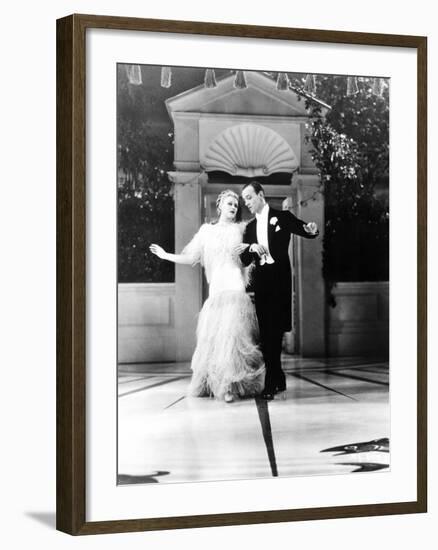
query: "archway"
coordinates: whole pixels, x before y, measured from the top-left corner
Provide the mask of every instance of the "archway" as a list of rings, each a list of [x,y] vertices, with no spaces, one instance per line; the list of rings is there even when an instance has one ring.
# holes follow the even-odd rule
[[[305,138],[308,115],[304,102],[292,90],[285,93],[276,89],[275,80],[262,73],[247,72],[247,89],[239,90],[234,88],[232,75],[221,80],[216,88],[210,89],[200,86],[167,100],[167,109],[174,123],[175,135],[175,170],[168,173],[175,186],[175,248],[180,251],[210,214],[212,200],[226,185],[239,191],[243,185],[234,178],[265,177],[277,174],[290,174],[290,181],[276,189],[275,184],[269,187],[268,196],[282,200],[282,206],[293,210],[300,218],[317,222],[323,237],[323,196],[317,192],[320,187],[320,179]],[[325,355],[325,312],[324,283],[322,275],[322,237],[313,241],[298,238],[294,250],[296,293],[296,340],[291,347],[304,355]],[[203,291],[201,269],[195,276],[184,267],[176,266],[175,285],[176,360],[189,360],[194,348],[197,315],[202,305]],[[208,175],[215,173],[226,174],[222,180],[210,181]]]

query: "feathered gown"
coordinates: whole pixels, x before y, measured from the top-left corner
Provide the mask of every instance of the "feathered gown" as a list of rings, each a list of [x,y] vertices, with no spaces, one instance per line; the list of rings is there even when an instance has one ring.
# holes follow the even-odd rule
[[[234,246],[241,244],[245,223],[203,224],[183,253],[191,257],[193,264],[199,263],[203,265],[209,285],[209,296],[203,306],[198,318],[196,347],[191,364],[193,374],[188,393],[194,396],[202,396],[213,395],[220,400],[228,390],[240,396],[255,395],[263,391],[265,374],[262,355],[257,345],[258,333],[258,325],[254,306],[245,291],[245,273],[238,257],[233,254]]]

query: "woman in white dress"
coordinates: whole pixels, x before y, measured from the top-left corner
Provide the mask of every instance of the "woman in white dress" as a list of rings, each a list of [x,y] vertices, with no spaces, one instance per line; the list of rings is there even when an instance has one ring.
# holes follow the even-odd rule
[[[180,254],[167,253],[158,245],[152,244],[149,249],[160,258],[177,263],[192,265],[199,263],[204,267],[209,287],[209,295],[200,312],[197,327],[197,342],[191,364],[193,374],[188,393],[194,396],[213,396],[231,403],[236,397],[253,396],[262,392],[264,385],[264,368],[262,356],[257,344],[258,328],[256,313],[250,298],[246,293],[245,271],[238,256],[248,245],[241,243],[246,223],[236,222],[239,211],[239,196],[229,189],[219,195],[216,202],[219,218],[217,222],[203,224],[191,241]]]

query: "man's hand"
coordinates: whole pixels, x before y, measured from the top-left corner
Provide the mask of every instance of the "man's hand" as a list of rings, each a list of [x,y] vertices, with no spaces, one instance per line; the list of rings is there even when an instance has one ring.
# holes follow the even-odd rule
[[[257,253],[260,258],[268,254],[268,251],[266,247],[260,244],[256,243],[255,243],[251,245],[250,250],[252,252],[253,252]]]
[[[318,233],[318,228],[316,223],[314,222],[310,222],[304,226],[304,229],[308,234],[315,235]]]

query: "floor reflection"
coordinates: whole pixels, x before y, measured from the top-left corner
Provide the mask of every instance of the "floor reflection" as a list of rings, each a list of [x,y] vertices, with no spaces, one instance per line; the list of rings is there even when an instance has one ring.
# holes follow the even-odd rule
[[[228,480],[321,475],[344,475],[360,472],[375,472],[389,468],[390,451],[389,432],[390,425],[388,363],[352,358],[323,360],[284,357],[283,365],[288,375],[286,398],[267,401],[260,398],[236,400],[229,404],[210,398],[201,399],[186,396],[191,374],[189,363],[166,364],[120,365],[119,372],[118,429],[119,485]],[[339,462],[339,456],[350,456],[349,462]]]

